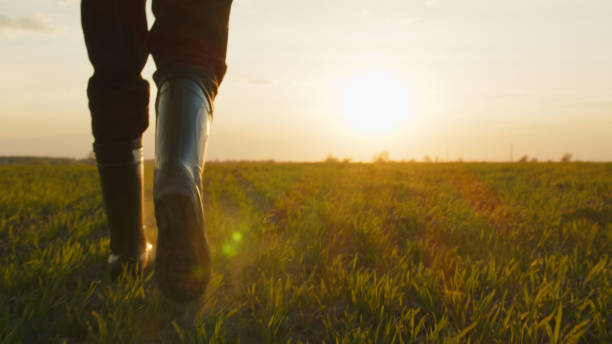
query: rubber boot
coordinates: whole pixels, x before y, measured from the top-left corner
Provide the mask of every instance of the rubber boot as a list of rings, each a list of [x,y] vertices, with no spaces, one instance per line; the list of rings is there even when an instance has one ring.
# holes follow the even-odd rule
[[[212,118],[212,109],[206,93],[197,81],[183,76],[167,79],[160,85],[157,101],[156,146],[154,181],[154,192],[155,212],[158,229],[158,237],[156,259],[156,278],[162,292],[172,300],[183,302],[194,300],[203,294],[211,274],[210,253],[204,227],[202,184],[202,176],[207,142]]]
[[[145,237],[143,221],[143,164],[142,149],[139,141],[130,143],[113,145],[94,145],[106,214],[110,230],[110,247],[112,253],[108,260],[110,267],[111,279],[116,279],[126,267],[132,273],[136,272],[138,267],[144,268],[147,262],[150,245],[148,245]]]

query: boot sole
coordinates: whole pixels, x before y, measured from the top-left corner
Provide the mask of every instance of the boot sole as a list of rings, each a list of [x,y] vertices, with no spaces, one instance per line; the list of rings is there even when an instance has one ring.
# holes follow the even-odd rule
[[[167,194],[155,201],[155,211],[158,228],[158,235],[156,259],[155,266],[156,270],[155,274],[160,290],[171,299],[180,302],[188,302],[196,299],[204,293],[207,284],[211,273],[209,249],[201,217],[193,210],[202,207],[194,203],[191,198],[181,194]]]

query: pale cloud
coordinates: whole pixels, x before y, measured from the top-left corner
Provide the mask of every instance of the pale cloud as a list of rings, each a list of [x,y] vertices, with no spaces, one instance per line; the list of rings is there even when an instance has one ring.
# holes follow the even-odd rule
[[[51,23],[49,18],[41,14],[35,14],[23,17],[13,18],[0,14],[0,32],[9,31],[30,31],[42,33],[49,33],[54,31],[55,27]]]

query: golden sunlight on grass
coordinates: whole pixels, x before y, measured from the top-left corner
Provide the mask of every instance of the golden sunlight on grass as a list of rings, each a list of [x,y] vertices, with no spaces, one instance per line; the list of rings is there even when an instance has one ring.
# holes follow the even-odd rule
[[[40,166],[0,165],[0,307],[0,343],[48,343],[61,341],[71,343],[519,343],[611,343],[612,261],[610,254],[612,209],[608,199],[612,189],[612,163],[454,163],[436,164],[391,162],[374,164],[327,162],[313,163],[233,162],[207,164],[204,182],[205,223],[212,256],[212,277],[202,301],[184,307],[170,302],[161,295],[154,277],[154,265],[134,276],[124,272],[115,283],[108,277],[109,231],[95,165]],[[151,197],[154,165],[145,164],[145,193]],[[149,197],[145,211],[154,209]],[[154,216],[149,218],[150,229],[155,227]]]
[[[340,109],[348,126],[363,133],[380,135],[389,133],[403,123],[412,114],[413,102],[410,91],[398,80],[386,73],[380,72],[367,72],[347,80],[342,91]]]

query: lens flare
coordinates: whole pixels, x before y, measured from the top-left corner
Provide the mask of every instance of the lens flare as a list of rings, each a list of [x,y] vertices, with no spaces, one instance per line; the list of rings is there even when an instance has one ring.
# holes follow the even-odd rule
[[[242,233],[238,232],[234,232],[232,235],[232,239],[236,242],[240,242],[241,241],[243,236],[242,237]]]
[[[226,243],[222,245],[222,250],[223,254],[229,257],[236,255],[237,251],[236,247],[230,243]]]

